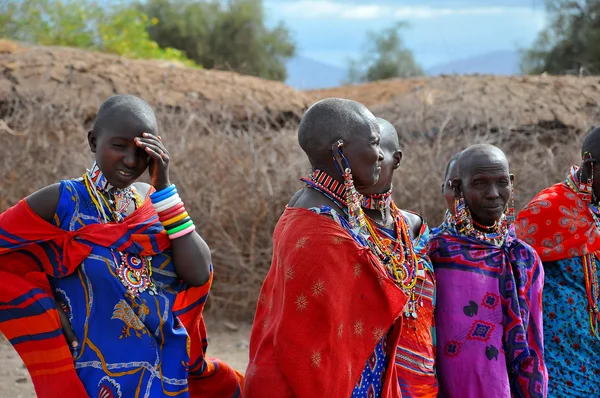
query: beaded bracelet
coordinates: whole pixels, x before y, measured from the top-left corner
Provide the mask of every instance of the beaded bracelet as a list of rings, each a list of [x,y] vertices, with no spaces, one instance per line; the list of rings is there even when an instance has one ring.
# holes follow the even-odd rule
[[[195,230],[195,226],[184,206],[183,202],[178,194],[175,184],[154,193],[149,196],[160,221],[164,228],[167,234],[171,240],[187,235]]]

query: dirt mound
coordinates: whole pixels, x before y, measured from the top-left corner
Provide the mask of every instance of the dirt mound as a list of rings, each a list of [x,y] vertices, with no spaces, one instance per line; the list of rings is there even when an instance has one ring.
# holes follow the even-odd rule
[[[552,76],[502,77],[496,76],[453,76],[430,79],[402,94],[393,98],[390,102],[373,108],[376,114],[389,120],[401,130],[422,133],[434,133],[443,129],[461,130],[476,128],[483,128],[491,130],[505,129],[509,131],[522,131],[533,127],[546,130],[565,129],[586,130],[600,121],[598,106],[600,102],[600,77]]]
[[[93,115],[99,104],[110,95],[117,93],[126,93],[140,96],[153,105],[161,105],[175,108],[190,107],[197,111],[214,113],[229,112],[236,119],[246,120],[256,116],[269,118],[276,121],[285,121],[291,118],[298,119],[310,102],[308,96],[281,83],[229,72],[183,68],[179,65],[163,61],[132,60],[112,55],[69,48],[32,46],[32,47],[17,46],[4,40],[0,45],[0,103],[16,99],[43,99],[49,106],[87,106]]]
[[[324,98],[334,97],[351,99],[360,102],[368,107],[372,107],[388,103],[392,98],[410,91],[414,88],[423,85],[426,79],[420,78],[415,78],[411,79],[392,79],[357,85],[351,85],[325,89],[306,91],[315,101]]]
[[[544,128],[566,127],[584,130],[597,123],[600,116],[597,111],[600,100],[600,77],[552,76],[537,76],[511,77],[474,75],[470,76],[448,76],[432,78],[394,79],[359,85],[306,92],[314,98],[341,97],[356,100],[371,108],[376,114],[389,120],[401,130],[421,133],[452,127],[463,129],[485,124],[490,129],[505,128],[515,131],[527,126],[538,126]]]

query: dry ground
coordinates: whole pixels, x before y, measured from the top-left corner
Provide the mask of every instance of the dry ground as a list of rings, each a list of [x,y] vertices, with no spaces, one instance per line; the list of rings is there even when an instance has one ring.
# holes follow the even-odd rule
[[[250,331],[250,324],[224,322],[214,319],[207,319],[207,325],[210,340],[208,352],[210,357],[217,357],[223,360],[236,369],[245,372],[248,360],[248,342]],[[20,358],[5,338],[0,333],[0,398],[32,398],[36,397],[30,378]]]

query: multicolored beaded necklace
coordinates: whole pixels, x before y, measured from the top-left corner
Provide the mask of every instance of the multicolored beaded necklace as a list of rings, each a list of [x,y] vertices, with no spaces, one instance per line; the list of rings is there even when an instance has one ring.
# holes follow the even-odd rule
[[[355,207],[357,223],[360,234],[365,237],[370,248],[380,259],[398,285],[405,291],[410,291],[416,285],[418,260],[412,246],[408,226],[399,209],[395,208],[393,215],[396,221],[396,228],[398,240],[394,242],[380,238],[372,221],[368,221],[360,205],[361,195],[352,196],[353,204],[347,200],[347,183],[343,185],[321,170],[315,170],[308,178],[301,178],[309,187],[320,192],[334,202],[346,213],[350,207]],[[408,259],[405,253],[405,248],[408,248],[409,254]]]
[[[373,233],[381,238],[381,242],[384,248],[389,251],[384,254],[391,258],[395,258],[400,263],[405,265],[405,277],[401,286],[404,291],[408,293],[409,299],[404,309],[404,314],[406,318],[418,319],[418,302],[423,308],[423,284],[419,293],[420,294],[416,294],[416,285],[419,275],[425,273],[415,253],[410,234],[410,228],[405,218],[392,200],[392,188],[387,193],[365,196],[362,201],[363,206],[369,209],[381,211],[383,220],[387,220],[386,210],[389,210],[392,216],[392,224],[396,226],[395,237],[389,234],[385,229],[390,227],[384,223],[383,229],[368,218]],[[409,256],[404,255],[409,251]]]
[[[389,209],[392,203],[392,195],[393,187],[391,187],[390,190],[385,193],[381,194],[375,194],[362,197],[361,202],[361,206],[365,209],[376,210],[380,212],[384,223],[384,227],[388,228],[391,224],[386,222],[387,220],[385,213],[386,209]]]
[[[459,234],[470,237],[499,246],[503,245],[509,233],[509,224],[507,215],[503,214],[500,220],[496,221],[493,226],[485,226],[477,222],[473,219],[470,211],[463,198],[461,198],[456,205],[455,212],[455,216],[452,216],[450,221],[452,225]]]
[[[92,167],[82,177],[88,193],[98,212],[102,222],[123,222],[131,203],[133,203],[138,209],[142,204],[141,198],[133,186],[122,189],[114,188],[107,180],[95,162]],[[118,278],[130,294],[137,295],[147,290],[152,294],[156,294],[156,287],[151,279],[152,272],[150,256],[138,256],[134,254],[119,251],[120,262],[112,252]]]

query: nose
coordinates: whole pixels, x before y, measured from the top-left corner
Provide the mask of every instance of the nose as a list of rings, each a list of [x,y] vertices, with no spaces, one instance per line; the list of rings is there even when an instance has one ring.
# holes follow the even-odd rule
[[[378,152],[378,159],[381,163],[384,159],[384,154],[381,148],[380,148]]]
[[[123,162],[125,166],[132,170],[136,168],[138,157],[138,152],[137,148],[130,148],[126,153],[123,159]]]
[[[486,198],[491,199],[495,199],[499,198],[499,191],[496,186],[492,184],[488,189],[486,192]]]

